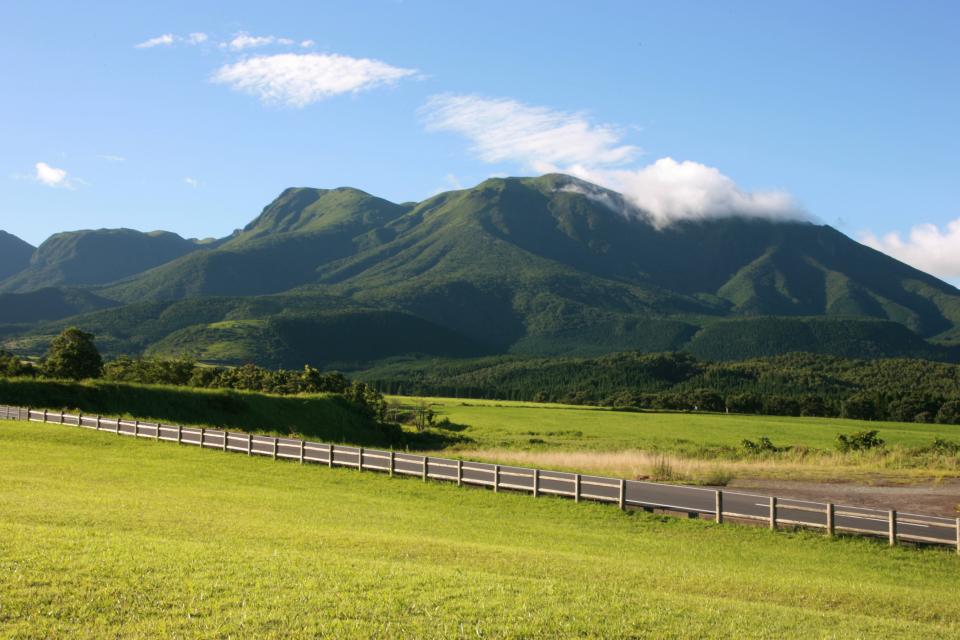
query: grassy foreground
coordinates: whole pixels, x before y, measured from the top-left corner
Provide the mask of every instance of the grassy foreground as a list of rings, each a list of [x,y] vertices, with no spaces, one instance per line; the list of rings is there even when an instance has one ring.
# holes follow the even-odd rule
[[[823,480],[869,479],[879,474],[887,478],[908,481],[960,476],[960,459],[957,455],[917,454],[916,449],[928,446],[937,438],[960,443],[960,427],[953,425],[858,421],[835,418],[812,418],[700,413],[624,412],[601,408],[553,404],[435,398],[390,397],[404,406],[427,402],[441,418],[447,418],[463,441],[455,446],[464,456],[502,462],[656,479],[722,484],[731,477],[763,477]],[[884,450],[840,454],[833,451],[836,436],[875,428],[888,445]],[[740,447],[744,438],[756,441],[765,436],[778,446],[792,449],[780,454],[749,455]]]
[[[0,434],[0,634],[9,637],[656,637],[945,637],[960,634],[960,609],[955,605],[960,561],[949,551],[892,549],[861,539],[829,540],[814,534],[781,532],[620,512],[613,508],[479,490],[280,462],[50,425],[2,422]]]

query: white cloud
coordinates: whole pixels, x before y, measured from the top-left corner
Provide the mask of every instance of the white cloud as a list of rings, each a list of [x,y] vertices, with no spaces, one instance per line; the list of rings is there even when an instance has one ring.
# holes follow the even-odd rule
[[[860,235],[861,242],[921,270],[941,278],[956,280],[960,278],[960,217],[946,224],[942,230],[934,224],[923,224],[912,227],[906,240],[898,233],[892,232],[880,237],[870,232],[866,232]]]
[[[108,154],[99,154],[95,157],[113,163],[118,163],[125,162],[126,158],[122,156],[118,155]]]
[[[303,48],[310,48],[314,46],[316,41],[309,39],[300,42],[300,46]]]
[[[150,39],[135,45],[135,48],[152,48],[158,46],[171,46],[177,43],[186,43],[190,45],[198,45],[207,41],[209,37],[206,33],[200,32],[192,32],[185,37],[169,33]]]
[[[225,65],[216,71],[212,77],[213,82],[226,84],[236,90],[257,96],[266,103],[278,103],[296,107],[303,107],[315,102],[340,94],[363,91],[379,86],[392,84],[403,78],[417,74],[416,70],[395,67],[374,59],[361,59],[332,54],[280,54],[276,55],[251,57],[232,64]]]
[[[74,187],[65,170],[53,167],[44,162],[37,162],[35,165],[35,180],[47,186],[58,188],[62,188],[73,189]]]
[[[135,48],[152,48],[158,46],[168,46],[173,44],[176,38],[173,34],[168,33],[147,40],[135,45]]]
[[[429,130],[458,132],[472,141],[474,151],[484,162],[516,161],[533,168],[559,165],[596,164],[602,165],[619,164],[633,159],[640,151],[638,147],[619,143],[623,134],[619,128],[604,124],[592,125],[583,113],[570,113],[532,106],[508,99],[486,98],[480,96],[443,94],[431,97],[421,110]]]
[[[431,97],[421,109],[428,130],[456,132],[470,140],[472,151],[482,160],[489,163],[512,162],[539,173],[560,172],[570,174],[622,193],[632,206],[631,213],[646,218],[655,226],[662,227],[678,220],[693,220],[727,216],[746,216],[776,219],[802,219],[808,217],[789,194],[776,190],[752,192],[741,189],[733,180],[715,168],[692,161],[677,161],[667,156],[645,166],[631,166],[642,151],[637,147],[623,142],[625,130],[614,125],[593,123],[587,115],[528,105],[510,99],[444,94]]]
[[[237,50],[242,50],[252,48],[256,48],[269,45],[275,42],[276,38],[272,35],[268,36],[253,36],[246,32],[238,32],[233,36],[235,37],[226,44],[230,49]]]
[[[184,183],[193,188],[196,188],[200,185],[199,181],[191,177],[185,177],[184,179]]]

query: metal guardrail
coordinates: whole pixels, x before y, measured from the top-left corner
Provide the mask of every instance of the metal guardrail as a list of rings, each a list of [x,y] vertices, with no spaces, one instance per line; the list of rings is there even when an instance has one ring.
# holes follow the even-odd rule
[[[23,420],[74,426],[123,435],[268,457],[369,471],[454,482],[459,486],[470,485],[530,493],[534,496],[550,495],[571,499],[617,504],[620,509],[636,508],[677,512],[699,517],[708,516],[720,524],[727,518],[767,523],[772,530],[782,525],[821,529],[831,536],[841,532],[886,538],[891,546],[901,541],[954,546],[960,555],[960,518],[949,518],[765,496],[744,493],[511,466],[301,440],[127,419],[0,405],[0,419]]]

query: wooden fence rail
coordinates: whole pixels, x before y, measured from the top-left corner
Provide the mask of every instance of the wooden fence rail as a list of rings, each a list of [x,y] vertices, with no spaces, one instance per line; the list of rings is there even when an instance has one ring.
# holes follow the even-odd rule
[[[878,537],[894,545],[901,541],[953,546],[960,555],[960,519],[756,495],[745,493],[640,481],[419,455],[409,453],[350,446],[129,419],[0,405],[0,419],[21,420],[67,425],[129,436],[286,460],[379,472],[452,482],[501,490],[528,492],[533,496],[550,495],[580,501],[585,500],[615,504],[621,509],[634,508],[675,512],[694,517],[708,517],[722,523],[727,518],[765,523],[772,529],[783,526],[823,529],[830,537],[839,532]]]

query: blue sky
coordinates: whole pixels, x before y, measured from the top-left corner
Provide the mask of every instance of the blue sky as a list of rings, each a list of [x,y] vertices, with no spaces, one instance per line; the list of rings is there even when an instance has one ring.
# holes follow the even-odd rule
[[[162,3],[5,2],[0,8],[0,53],[6,61],[0,112],[0,227],[36,244],[58,230],[121,226],[174,231],[188,237],[222,236],[247,222],[286,186],[354,186],[396,201],[419,200],[443,189],[472,185],[492,175],[530,175],[551,170],[568,171],[623,191],[662,225],[675,220],[741,213],[771,217],[813,217],[944,278],[960,279],[960,160],[960,99],[960,5],[954,2],[436,2],[435,1]]]

